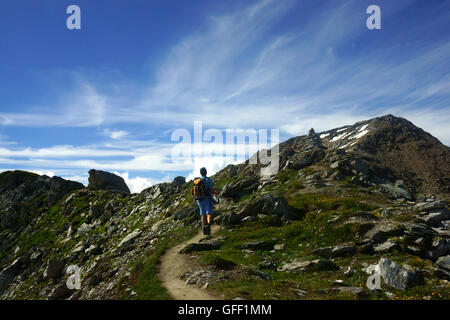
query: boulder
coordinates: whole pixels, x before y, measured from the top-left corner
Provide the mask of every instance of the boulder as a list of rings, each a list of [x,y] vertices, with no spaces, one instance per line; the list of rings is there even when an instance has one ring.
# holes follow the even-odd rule
[[[297,160],[296,161],[292,163],[292,168],[296,170],[300,170],[309,166],[313,164],[313,160],[310,157],[306,156],[301,159]]]
[[[387,241],[383,243],[377,245],[373,248],[375,252],[380,254],[389,253],[395,250],[399,250],[400,248],[399,244],[398,244],[394,242]]]
[[[88,188],[92,190],[108,190],[113,191],[122,192],[126,194],[130,194],[130,191],[123,178],[112,173],[104,171],[92,169],[89,171],[89,175],[88,182],[89,180]]]
[[[194,207],[190,207],[186,208],[186,207],[181,208],[174,213],[174,220],[176,221],[185,219],[189,217],[197,219],[199,215],[199,211],[198,206],[192,206]]]
[[[197,243],[192,243],[183,248],[179,253],[182,254],[187,254],[196,251],[206,251],[217,250],[220,248],[220,244],[217,242],[201,242]]]
[[[310,261],[303,261],[295,260],[289,263],[284,264],[278,271],[291,272],[297,273],[307,271],[335,271],[340,268],[332,262],[328,260],[322,259],[317,259]]]
[[[380,243],[385,241],[386,240],[391,237],[399,236],[403,235],[405,228],[404,226],[400,224],[391,223],[387,223],[385,224],[381,224],[377,225],[366,234],[366,238],[365,241],[375,243]]]
[[[78,232],[82,234],[90,232],[92,229],[92,228],[89,224],[83,223],[77,230]]]
[[[232,198],[233,200],[237,200],[243,196],[251,193],[256,190],[259,184],[257,178],[253,176],[250,176],[225,185],[219,195],[228,198]]]
[[[443,209],[439,211],[429,212],[421,217],[422,220],[429,226],[433,227],[437,227],[441,225],[441,222],[445,221],[450,220],[450,211],[446,210],[447,209]]]
[[[427,258],[434,261],[439,258],[443,256],[446,256],[449,252],[450,254],[450,239],[446,239],[438,238],[433,242],[431,247],[429,251],[426,252],[426,258]]]
[[[184,184],[186,181],[185,177],[181,176],[178,176],[174,178],[173,181],[174,184],[179,185]]]
[[[103,206],[99,205],[94,205],[90,207],[88,215],[92,218],[95,219],[102,215],[104,210]]]
[[[384,283],[399,290],[404,290],[416,284],[418,279],[416,273],[407,266],[405,267],[390,260],[389,259],[381,258],[378,265],[377,264],[377,269],[384,281]]]
[[[245,250],[271,250],[274,248],[275,242],[276,241],[252,241],[248,242],[238,245],[234,246],[238,249]]]
[[[133,243],[141,234],[143,232],[139,229],[136,229],[125,237],[125,238],[122,239],[118,245],[119,249],[121,247],[124,247],[128,245]]]
[[[12,262],[9,266],[0,272],[0,296],[7,289],[14,279],[14,277],[22,273],[24,270],[26,266],[27,262],[27,258],[25,257],[20,257]]]
[[[437,268],[435,272],[438,277],[450,280],[450,255],[448,255],[446,256],[440,257],[436,262],[436,266]]]
[[[445,200],[432,200],[434,201],[426,202],[422,202],[415,205],[413,206],[414,210],[419,211],[428,211],[442,209],[446,207],[447,203]]]
[[[396,199],[404,199],[411,200],[412,198],[411,194],[409,192],[402,188],[389,184],[382,184],[381,187],[382,192],[388,194],[391,198]]]
[[[290,207],[287,201],[282,197],[277,197],[269,194],[253,202],[246,204],[238,214],[242,219],[248,216],[256,216],[260,214],[269,215],[275,215],[285,220],[294,220],[298,219],[302,217],[302,213],[294,208]]]
[[[64,268],[65,264],[63,261],[56,259],[51,259],[49,262],[47,267],[44,272],[44,279],[45,279],[49,278],[54,280],[60,276]]]
[[[70,290],[65,283],[63,283],[54,288],[50,294],[48,298],[50,300],[65,299],[71,296],[73,292],[73,290]]]
[[[336,246],[333,246],[320,248],[313,251],[312,254],[318,255],[327,258],[332,258],[343,257],[351,255],[355,253],[356,253],[356,247],[352,245],[340,245]]]

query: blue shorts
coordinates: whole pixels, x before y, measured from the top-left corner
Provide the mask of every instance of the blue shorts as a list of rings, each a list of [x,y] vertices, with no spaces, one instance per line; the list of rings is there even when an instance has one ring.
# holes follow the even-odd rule
[[[202,200],[197,200],[197,203],[199,207],[200,211],[200,216],[207,214],[213,214],[213,206],[212,199],[208,198],[206,198]]]

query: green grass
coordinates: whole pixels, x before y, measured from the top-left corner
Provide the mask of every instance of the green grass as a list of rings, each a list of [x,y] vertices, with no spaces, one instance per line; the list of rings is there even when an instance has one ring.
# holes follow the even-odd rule
[[[133,279],[132,290],[136,292],[136,295],[131,296],[127,292],[121,296],[121,299],[146,300],[167,300],[172,298],[167,291],[161,284],[157,276],[159,259],[167,249],[174,246],[183,241],[192,237],[198,230],[189,230],[188,227],[181,227],[174,231],[174,237],[164,239],[155,244],[155,250],[149,253],[148,257],[143,260],[133,262],[130,266]]]

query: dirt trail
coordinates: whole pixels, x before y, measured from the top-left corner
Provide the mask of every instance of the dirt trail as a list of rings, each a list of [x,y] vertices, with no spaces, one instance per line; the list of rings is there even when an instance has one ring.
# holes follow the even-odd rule
[[[193,267],[189,257],[191,255],[183,254],[179,254],[179,251],[186,246],[192,243],[197,242],[204,237],[203,233],[200,230],[194,237],[174,247],[167,250],[161,258],[158,277],[163,285],[174,299],[179,300],[219,300],[224,298],[222,297],[214,296],[206,290],[193,286],[187,285],[184,280],[180,279],[180,276],[191,268]],[[219,230],[219,226],[215,225],[211,225],[211,235],[212,235]]]

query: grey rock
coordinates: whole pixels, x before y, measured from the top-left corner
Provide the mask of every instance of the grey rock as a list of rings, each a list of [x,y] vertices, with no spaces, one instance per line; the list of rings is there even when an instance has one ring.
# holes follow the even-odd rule
[[[88,233],[88,232],[92,231],[92,227],[89,225],[85,223],[84,223],[77,229],[77,233],[78,232],[82,234]]]
[[[419,224],[409,224],[406,233],[417,237],[421,237],[425,238],[436,235],[436,232],[432,229],[425,225]]]
[[[249,216],[255,216],[261,214],[271,215],[275,215],[285,220],[294,220],[298,219],[303,215],[297,210],[289,206],[286,200],[282,197],[278,197],[268,194],[252,203],[246,204],[241,210],[238,214],[242,218]]]
[[[258,179],[252,176],[225,185],[220,193],[220,196],[236,200],[245,195],[251,193],[256,190],[259,184]]]
[[[277,269],[277,265],[273,262],[268,260],[264,260],[259,264],[259,268],[262,269],[276,270]]]
[[[374,251],[380,254],[387,253],[391,252],[395,250],[399,250],[400,248],[399,244],[398,244],[394,242],[387,241],[383,243],[375,246],[374,247]]]
[[[382,184],[381,186],[381,190],[392,198],[397,199],[402,199],[400,198],[411,200],[412,198],[411,194],[409,192],[402,188],[394,186],[390,184]]]
[[[435,201],[428,202],[424,202],[416,204],[413,208],[417,211],[429,211],[446,208],[447,202],[443,200],[433,200]]]
[[[293,169],[298,170],[305,168],[313,164],[313,159],[309,157],[305,157],[303,158],[298,160],[293,163],[292,166]]]
[[[42,259],[42,255],[43,256],[41,251],[37,251],[33,253],[30,257],[30,262],[31,262],[36,265],[39,265]]]
[[[105,209],[101,206],[99,205],[95,205],[90,207],[88,215],[93,219],[95,219],[102,215],[104,210]]]
[[[104,171],[92,169],[89,172],[89,176],[88,180],[89,180],[88,188],[94,190],[109,190],[113,191],[122,192],[126,194],[130,194],[130,191],[123,178],[112,173]]]
[[[251,268],[247,270],[248,273],[252,275],[256,276],[264,280],[271,280],[273,279],[271,275],[267,273],[262,271],[255,268]]]
[[[313,254],[328,258],[334,258],[347,256],[352,255],[357,252],[356,251],[356,247],[352,245],[341,245],[337,246],[333,246],[321,248],[315,250],[311,253]]]
[[[405,228],[404,226],[400,224],[396,224],[388,223],[389,224],[385,224],[377,226],[371,230],[366,234],[367,238],[364,240],[367,242],[379,243],[384,241],[391,237],[399,236],[403,235]]]
[[[440,238],[436,240],[435,240],[432,245],[429,251],[428,252],[427,250],[426,257],[431,260],[435,260],[450,253],[450,239],[444,239]]]
[[[119,248],[124,247],[128,245],[133,243],[142,233],[143,232],[139,229],[136,229],[125,237],[125,238],[122,239],[118,245]]]
[[[85,250],[85,254],[88,255],[98,255],[102,253],[102,248],[96,245],[91,245],[90,247]]]
[[[243,250],[243,249],[250,250],[272,250],[275,244],[275,241],[251,241],[236,246],[236,248]]]
[[[450,255],[448,255],[446,256],[440,257],[436,262],[436,268],[437,266],[435,273],[439,278],[444,278],[442,279],[450,280]]]
[[[430,212],[420,218],[429,226],[435,227],[440,226],[442,221],[450,220],[450,213],[448,210],[444,209],[439,211],[434,212]]]
[[[339,292],[344,293],[350,293],[359,297],[360,297],[365,293],[365,289],[360,287],[338,287],[340,288],[336,288]]]
[[[441,257],[436,261],[436,265],[449,271],[450,271],[450,255],[446,255],[446,256]]]
[[[173,183],[179,185],[184,184],[186,181],[185,177],[181,176],[178,176],[173,179]]]
[[[63,261],[56,259],[51,259],[48,264],[47,268],[45,270],[43,275],[44,279],[49,278],[54,280],[60,276],[64,268],[65,264]]]
[[[243,222],[249,222],[256,221],[257,219],[257,217],[253,216],[248,216],[244,218],[240,221]]]
[[[216,250],[220,249],[220,244],[217,242],[200,242],[196,243],[192,243],[183,248],[179,253],[182,254],[188,254],[195,251],[207,251]]]
[[[310,261],[305,261],[295,260],[289,263],[284,264],[278,271],[291,272],[296,273],[308,271],[335,271],[340,268],[332,262],[328,260],[322,259],[317,259]]]
[[[381,258],[379,262],[379,267],[380,273],[383,279],[384,279],[384,283],[395,288],[399,290],[404,290],[416,284],[417,282],[417,276],[415,271],[411,270],[400,265],[390,260],[383,258]]]
[[[73,291],[74,290],[70,290],[65,283],[63,283],[54,288],[48,298],[51,300],[64,299],[68,298],[72,295]]]
[[[0,272],[0,294],[4,294],[2,293],[7,289],[14,279],[14,277],[21,274],[26,267],[27,261],[26,257],[20,257],[12,262],[9,266]]]

